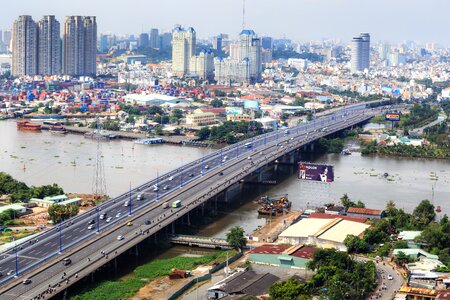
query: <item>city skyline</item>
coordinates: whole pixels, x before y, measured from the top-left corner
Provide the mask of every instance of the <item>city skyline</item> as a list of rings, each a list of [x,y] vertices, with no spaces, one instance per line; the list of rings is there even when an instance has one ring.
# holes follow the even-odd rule
[[[386,0],[374,2],[356,0],[324,1],[299,0],[282,0],[275,6],[268,1],[246,0],[246,28],[255,30],[262,36],[284,37],[300,41],[328,39],[341,39],[342,43],[349,44],[355,32],[370,32],[374,41],[401,42],[407,40],[426,42],[435,42],[443,46],[449,46],[450,34],[446,29],[450,24],[445,12],[450,10],[450,2],[443,0],[434,0],[433,5],[421,6],[415,5],[410,1],[400,0],[393,2]],[[2,11],[7,12],[0,20],[0,30],[10,30],[17,15],[32,15],[35,20],[45,15],[55,15],[58,20],[63,20],[66,15],[94,15],[98,18],[98,33],[131,34],[137,35],[142,32],[149,32],[151,28],[158,28],[169,32],[175,24],[194,27],[202,38],[211,37],[221,33],[229,33],[233,39],[237,37],[242,28],[242,1],[238,0],[233,1],[229,0],[222,4],[218,13],[216,3],[204,0],[197,0],[186,2],[171,0],[155,3],[142,0],[131,0],[124,6],[111,7],[106,0],[93,1],[81,0],[75,3],[67,3],[62,8],[56,0],[44,0],[37,2],[30,0],[19,0],[12,3],[1,4]],[[119,19],[131,20],[125,22]]]

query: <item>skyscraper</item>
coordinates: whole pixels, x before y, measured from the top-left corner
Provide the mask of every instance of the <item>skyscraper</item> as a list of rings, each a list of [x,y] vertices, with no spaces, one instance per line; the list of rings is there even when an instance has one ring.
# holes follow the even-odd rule
[[[54,16],[44,16],[38,23],[38,74],[45,75],[55,75],[60,74],[61,70],[61,56],[60,54],[61,50],[60,31],[60,23],[56,20]]]
[[[156,28],[152,28],[150,32],[150,47],[153,48],[160,48],[159,37],[159,30]]]
[[[240,35],[240,39],[239,43],[240,49],[240,58],[249,60],[249,76],[248,81],[252,83],[260,81],[262,69],[261,58],[261,41],[253,30],[243,30]]]
[[[222,49],[222,37],[220,34],[219,36],[215,36],[212,43],[213,49],[221,51]]]
[[[145,49],[149,47],[149,34],[147,33],[141,33],[139,37],[139,48]]]
[[[77,76],[88,75],[96,75],[96,69],[97,37],[97,32],[96,17],[69,16],[65,19],[63,31],[63,73],[67,75]]]
[[[357,72],[364,71],[365,69],[369,69],[370,65],[370,35],[367,33],[361,33],[358,37],[354,37],[352,40],[351,61],[351,72]]]
[[[273,46],[273,41],[272,37],[262,37],[261,42],[263,50],[264,49],[268,49],[272,50]]]
[[[172,37],[172,33],[168,32],[166,33],[164,33],[159,36],[159,40],[158,44],[161,49],[167,49],[171,47]]]
[[[11,47],[12,32],[10,31],[3,31],[3,39],[2,37],[3,43],[3,50],[4,52],[8,52],[12,50]]]
[[[190,27],[186,30],[180,26],[176,26],[172,33],[172,71],[175,76],[183,77],[185,75],[189,74],[190,70],[190,61],[191,57],[195,55],[196,37],[196,33],[194,29]]]
[[[38,70],[38,34],[37,27],[31,16],[23,15],[18,18],[14,23],[12,37],[13,41],[12,50],[13,55],[12,58],[12,76],[36,75]]]

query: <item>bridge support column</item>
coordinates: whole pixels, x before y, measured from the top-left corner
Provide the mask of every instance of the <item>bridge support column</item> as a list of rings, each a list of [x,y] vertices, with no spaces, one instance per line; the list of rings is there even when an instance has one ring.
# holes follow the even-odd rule
[[[171,234],[175,234],[175,224],[173,221],[171,224]]]
[[[66,300],[67,298],[67,287],[64,291],[63,298],[63,300]]]
[[[139,256],[138,245],[136,245],[135,248],[135,255],[136,257]],[[156,236],[155,234],[155,238],[156,240]]]
[[[94,272],[92,272],[91,275],[91,282],[94,283]]]
[[[313,152],[314,150],[314,143],[311,143],[310,146],[310,151]]]
[[[114,260],[114,266],[116,272],[118,268],[117,258],[116,256]]]
[[[228,202],[228,190],[225,190],[224,193],[224,202]]]
[[[190,218],[190,212],[188,212],[187,215],[187,225],[190,226],[191,225]]]

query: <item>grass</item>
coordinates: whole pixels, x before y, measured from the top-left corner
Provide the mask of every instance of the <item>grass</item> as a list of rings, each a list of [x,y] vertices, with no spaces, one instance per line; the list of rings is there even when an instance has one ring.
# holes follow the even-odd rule
[[[131,297],[148,282],[153,280],[156,278],[169,275],[173,268],[187,270],[191,270],[200,265],[226,262],[227,252],[229,258],[238,253],[233,250],[231,251],[222,251],[200,257],[177,257],[168,259],[154,260],[146,264],[136,268],[132,276],[125,280],[119,281],[113,281],[107,280],[100,282],[97,286],[83,290],[81,293],[71,298],[74,300],[98,300],[103,299],[114,300],[125,299]]]

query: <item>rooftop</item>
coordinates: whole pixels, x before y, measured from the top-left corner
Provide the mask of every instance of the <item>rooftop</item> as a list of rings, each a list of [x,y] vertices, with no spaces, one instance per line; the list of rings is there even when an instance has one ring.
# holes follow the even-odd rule
[[[321,213],[316,213],[316,212],[309,215],[309,218],[331,219],[333,219],[337,217],[336,215]],[[345,220],[350,221],[364,223],[367,221],[367,218],[361,217],[356,217],[344,216],[340,215],[339,218],[341,218]]]
[[[381,215],[383,211],[374,209],[362,208],[350,207],[349,209],[348,207],[347,213],[365,214],[366,215]]]

